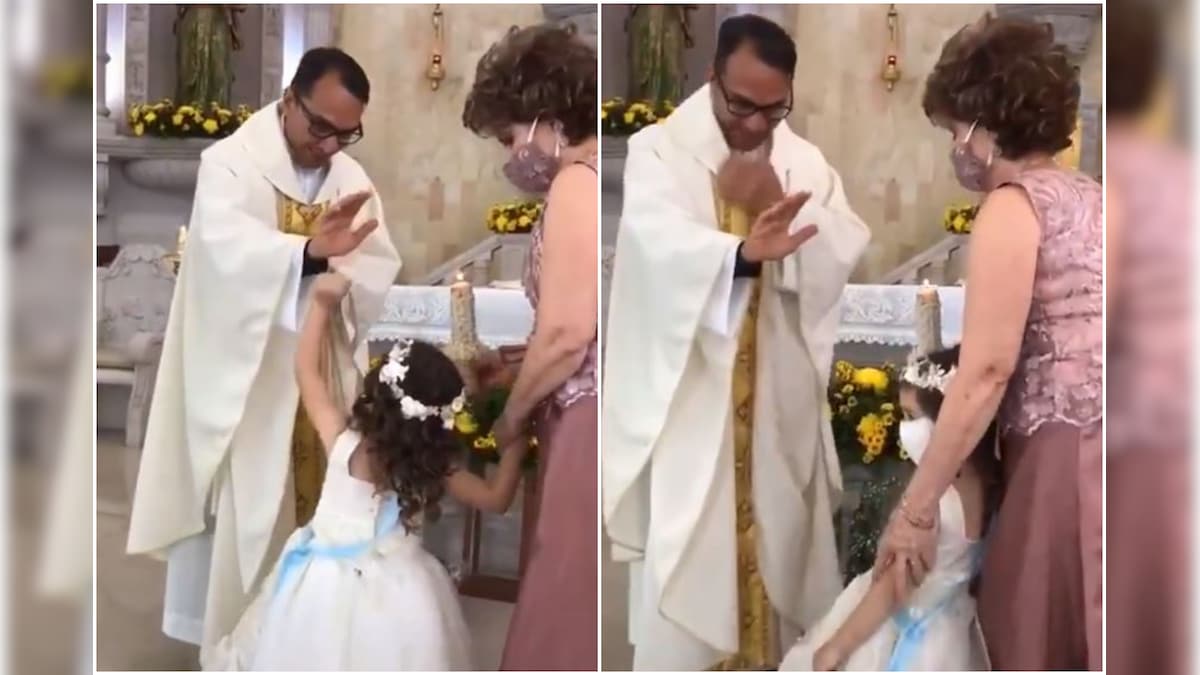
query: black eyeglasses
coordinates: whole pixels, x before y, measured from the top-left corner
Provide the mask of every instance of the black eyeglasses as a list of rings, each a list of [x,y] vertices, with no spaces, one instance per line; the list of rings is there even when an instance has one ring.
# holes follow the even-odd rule
[[[741,97],[731,97],[720,76],[715,78],[719,90],[726,102],[726,106],[731,115],[738,117],[749,117],[757,113],[762,113],[769,121],[780,121],[786,118],[791,111],[793,105],[792,94],[789,90],[787,102],[761,106]]]
[[[322,117],[315,114],[308,108],[300,96],[296,95],[295,100],[309,122],[309,133],[320,141],[332,137],[336,137],[339,144],[344,147],[356,143],[364,137],[364,129],[361,124],[352,130],[344,130],[336,127]]]

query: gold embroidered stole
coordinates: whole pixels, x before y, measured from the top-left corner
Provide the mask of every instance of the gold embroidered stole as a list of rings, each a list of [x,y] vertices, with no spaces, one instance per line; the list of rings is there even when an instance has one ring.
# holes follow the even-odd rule
[[[711,670],[773,670],[777,667],[775,643],[775,619],[758,564],[758,530],[755,519],[752,484],[752,443],[753,437],[757,320],[761,287],[760,279],[754,279],[748,309],[740,331],[732,382],[733,438],[734,445],[737,563],[739,648],[737,653],[714,666]],[[716,211],[721,231],[745,238],[753,220],[744,208],[724,202],[716,196]]]
[[[292,471],[295,500],[295,518],[298,527],[307,524],[313,515],[321,493],[327,462],[326,454],[319,436],[307,415],[301,402],[297,407],[291,446]],[[324,203],[310,205],[295,201],[277,190],[278,225],[282,232],[310,237],[318,232],[321,217],[330,204]],[[340,404],[341,394],[334,355],[335,344],[328,330],[321,354],[321,370],[327,385],[336,395],[334,400]],[[336,314],[331,321],[336,326],[341,325]]]

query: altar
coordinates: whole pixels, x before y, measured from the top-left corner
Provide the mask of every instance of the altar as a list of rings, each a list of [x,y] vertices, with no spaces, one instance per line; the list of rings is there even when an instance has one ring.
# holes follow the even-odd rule
[[[866,355],[868,362],[897,352],[902,360],[916,343],[916,285],[847,284],[842,294],[838,340],[839,359],[844,350]],[[450,296],[446,286],[408,286],[396,285],[389,291],[382,314],[367,336],[373,353],[386,351],[384,343],[407,338],[424,340],[438,344],[448,342],[450,337]],[[520,344],[525,342],[533,327],[533,312],[521,287],[480,287],[474,289],[476,300],[476,326],[480,342],[490,347]],[[937,291],[942,307],[942,343],[948,345],[956,344],[961,340],[964,286],[937,286]]]
[[[950,346],[961,341],[964,288],[960,286],[931,286],[848,284],[843,291],[835,357],[862,366],[903,363],[918,341],[918,294],[935,290],[941,306],[940,317],[941,344]],[[418,339],[441,345],[450,343],[452,330],[451,294],[447,286],[396,286],[390,289],[380,318],[367,335],[371,356],[387,352],[393,340]],[[533,311],[521,287],[475,287],[475,327],[480,343],[491,348],[525,343],[533,327]],[[507,515],[490,515],[478,520],[478,565],[481,575],[512,579],[518,578],[523,507],[519,500]],[[455,571],[464,559],[464,528],[470,527],[469,513],[449,498],[443,505],[442,520],[427,527],[425,537],[428,548]],[[842,559],[846,558],[851,517],[874,478],[857,466],[843,472],[846,496],[839,519]]]

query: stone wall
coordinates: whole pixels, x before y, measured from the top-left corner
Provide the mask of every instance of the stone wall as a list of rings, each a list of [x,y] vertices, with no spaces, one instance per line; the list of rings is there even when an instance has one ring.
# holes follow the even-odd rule
[[[433,5],[341,5],[337,43],[358,59],[373,81],[372,99],[364,121],[366,139],[348,151],[366,167],[382,198],[389,231],[406,264],[400,278],[406,281],[418,279],[427,271],[488,236],[482,217],[493,202],[512,198],[516,194],[500,172],[506,154],[498,142],[477,138],[461,126],[461,113],[480,56],[513,25],[530,25],[544,20],[542,5],[444,5],[444,64],[447,75],[435,91],[425,76],[433,41],[431,18]]]
[[[850,205],[873,230],[873,240],[853,281],[872,281],[944,237],[940,222],[946,204],[973,199],[957,183],[946,155],[950,149],[949,134],[930,125],[919,105],[925,79],[947,38],[992,7],[975,5],[898,5],[900,30],[898,55],[903,77],[889,93],[879,75],[887,52],[887,4],[869,5],[722,5],[693,15],[698,44],[688,55],[689,85],[699,86],[712,51],[718,22],[737,12],[757,12],[782,23],[796,41],[799,56],[795,82],[795,108],[788,121],[794,131],[817,145],[841,176]],[[1043,5],[1018,8],[1018,12],[1051,21],[1074,51],[1081,70],[1083,134],[1080,161],[1084,169],[1098,175],[1101,164],[1102,41],[1097,8]],[[605,41],[602,92],[605,97],[625,94],[627,41],[623,28],[627,6],[605,5],[602,11]],[[620,207],[619,158],[608,159],[616,150],[606,147],[605,183],[602,198],[602,229],[606,245],[615,241]],[[699,41],[710,40],[702,51]],[[605,138],[605,145],[620,146]]]

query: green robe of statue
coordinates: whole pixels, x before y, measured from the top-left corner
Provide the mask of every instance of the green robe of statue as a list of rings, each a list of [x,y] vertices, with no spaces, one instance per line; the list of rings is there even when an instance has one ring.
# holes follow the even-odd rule
[[[667,101],[678,104],[683,98],[685,74],[684,49],[691,46],[687,14],[695,5],[637,5],[631,8],[627,24],[630,41],[630,99],[658,104]]]
[[[237,32],[236,13],[242,9],[224,5],[190,5],[179,7],[175,29],[177,34],[177,78],[176,103],[183,105],[187,104],[208,105],[214,102],[227,109],[230,104],[231,88],[234,80],[232,52],[240,48]]]

